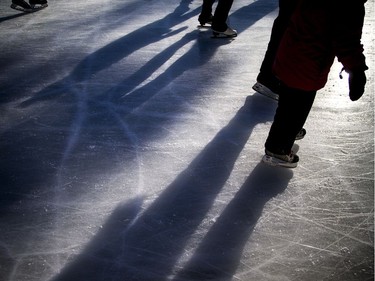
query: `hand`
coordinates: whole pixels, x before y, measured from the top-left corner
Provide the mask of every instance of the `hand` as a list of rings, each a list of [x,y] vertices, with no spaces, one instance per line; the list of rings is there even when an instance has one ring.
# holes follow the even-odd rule
[[[366,81],[367,81],[365,73],[363,70],[358,70],[354,71],[349,71],[349,96],[352,101],[355,101],[359,99],[363,95],[365,88]]]

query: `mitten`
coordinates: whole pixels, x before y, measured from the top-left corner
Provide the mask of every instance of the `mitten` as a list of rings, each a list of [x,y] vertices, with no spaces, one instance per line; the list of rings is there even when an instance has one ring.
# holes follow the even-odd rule
[[[365,88],[366,80],[367,82],[366,76],[364,70],[356,70],[352,71],[348,71],[349,75],[349,80],[348,78],[349,84],[349,96],[352,101],[355,101],[359,99],[363,95]]]

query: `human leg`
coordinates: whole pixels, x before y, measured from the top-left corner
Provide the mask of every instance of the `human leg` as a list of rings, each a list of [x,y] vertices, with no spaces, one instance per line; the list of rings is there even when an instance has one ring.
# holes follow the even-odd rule
[[[297,135],[301,130],[309,114],[316,95],[316,91],[304,91],[290,88],[284,85],[281,85],[280,90],[280,95],[278,105],[272,126],[265,144],[266,153],[269,152],[278,155],[290,155],[292,151],[291,150]]]
[[[233,3],[233,0],[219,0],[216,8],[215,11],[212,24],[212,29],[218,32],[223,32],[228,28],[227,21],[229,13]]]
[[[270,38],[265,55],[260,68],[260,71],[257,77],[257,83],[253,87],[254,90],[264,95],[276,100],[278,99],[278,93],[280,84],[278,79],[274,76],[272,72],[272,68],[281,39],[288,25],[290,19],[295,9],[297,4],[297,0],[279,0],[279,12],[277,17],[274,21],[271,32]]]
[[[212,24],[212,17],[213,19],[212,12],[212,7],[215,1],[216,0],[203,0],[203,3],[201,8],[201,12],[198,18],[198,20],[203,27],[206,23],[208,24]]]

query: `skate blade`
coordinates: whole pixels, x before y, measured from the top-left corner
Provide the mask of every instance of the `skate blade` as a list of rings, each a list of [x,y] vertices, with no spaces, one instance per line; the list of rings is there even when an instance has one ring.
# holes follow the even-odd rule
[[[260,83],[259,84],[258,82],[253,85],[252,89],[261,94],[274,100],[278,101],[279,97],[278,95],[273,92],[268,88]]]
[[[264,155],[262,159],[263,162],[268,165],[276,167],[291,168],[296,168],[298,163],[299,162],[293,163],[287,162],[274,157],[268,155]]]
[[[212,37],[213,38],[227,38],[231,39],[237,37],[237,34],[234,34],[230,35],[222,33],[216,32],[214,30]]]
[[[200,24],[197,26],[198,28],[207,29],[211,28],[211,23],[207,22],[208,23]]]
[[[32,9],[35,11],[41,10],[49,6],[48,5],[47,3],[45,4],[37,4],[31,5]]]
[[[202,29],[208,29],[212,27],[208,25],[207,25],[198,25],[197,28]]]

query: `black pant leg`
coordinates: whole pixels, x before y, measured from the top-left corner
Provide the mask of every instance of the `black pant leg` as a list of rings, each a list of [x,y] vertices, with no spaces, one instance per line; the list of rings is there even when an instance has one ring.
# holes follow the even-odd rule
[[[226,21],[227,23],[228,16],[233,3],[233,0],[219,0],[217,6],[215,10],[213,21],[212,28],[217,31],[225,31],[228,27]]]
[[[281,154],[289,154],[294,143],[296,135],[303,127],[309,114],[316,95],[316,91],[306,91],[290,88],[283,85],[280,93],[278,107],[265,145],[266,149],[274,153]]]
[[[203,3],[201,8],[201,12],[199,17],[202,17],[202,19],[206,19],[210,17],[212,13],[212,7],[215,1],[216,0],[203,0]]]

